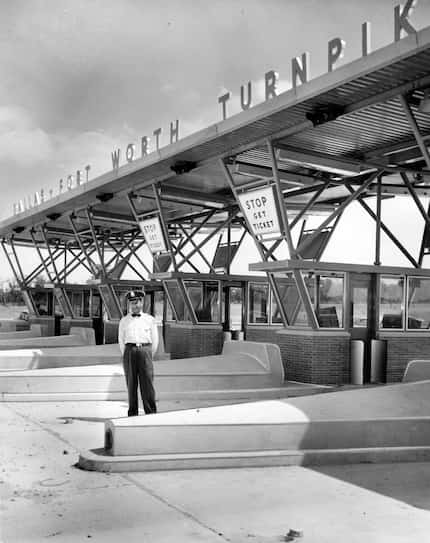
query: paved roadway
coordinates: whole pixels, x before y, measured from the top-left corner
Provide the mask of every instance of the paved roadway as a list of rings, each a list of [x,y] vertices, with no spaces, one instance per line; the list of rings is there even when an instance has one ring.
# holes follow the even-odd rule
[[[430,541],[430,463],[340,466],[315,468],[287,467],[110,474],[83,471],[74,467],[79,450],[101,447],[103,442],[103,419],[125,415],[125,402],[0,403],[0,542],[5,543],[73,543],[83,541],[110,543],[192,543],[196,542],[273,543],[283,541],[290,529],[301,531],[302,537],[294,540],[305,543],[361,542],[396,543]],[[186,406],[164,402],[164,411]]]

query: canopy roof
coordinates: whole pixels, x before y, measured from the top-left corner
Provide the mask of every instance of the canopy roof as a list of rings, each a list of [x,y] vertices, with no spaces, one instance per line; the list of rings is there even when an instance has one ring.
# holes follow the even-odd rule
[[[302,208],[312,195],[308,189],[322,182],[327,184],[312,210],[317,213],[337,206],[350,194],[346,184],[360,186],[368,171],[384,170],[382,193],[390,196],[407,192],[398,172],[405,167],[411,174],[411,180],[418,194],[430,193],[430,176],[399,96],[403,94],[413,112],[424,140],[430,139],[430,114],[420,112],[418,108],[426,89],[430,87],[430,26],[420,31],[282,94],[148,155],[120,167],[0,223],[0,238],[7,239],[13,236],[15,243],[33,245],[31,229],[45,223],[49,243],[73,242],[74,236],[68,216],[75,212],[77,225],[87,226],[84,212],[91,205],[94,223],[102,228],[109,226],[111,238],[137,228],[126,197],[132,190],[142,216],[155,208],[152,184],[156,181],[161,184],[161,195],[165,218],[172,227],[177,223],[189,225],[200,212],[212,208],[219,211],[206,225],[213,226],[222,222],[222,210],[226,214],[237,205],[218,159],[225,159],[237,185],[272,176],[271,162],[266,143],[268,137],[275,143],[278,166],[287,208],[293,210]],[[371,183],[364,193],[364,197],[375,194],[377,183]]]

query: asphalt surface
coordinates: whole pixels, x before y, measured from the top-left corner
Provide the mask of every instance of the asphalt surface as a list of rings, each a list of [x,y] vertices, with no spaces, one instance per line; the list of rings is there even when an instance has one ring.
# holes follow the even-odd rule
[[[75,466],[79,451],[99,447],[103,445],[104,419],[126,415],[125,402],[94,402],[0,403],[0,539],[1,543],[74,542],[82,541],[142,543],[235,542],[261,543],[285,541],[316,542],[430,542],[430,464],[418,463],[335,466],[317,468],[287,467],[199,470],[116,474],[82,471]],[[164,402],[163,411],[186,407],[176,402]]]

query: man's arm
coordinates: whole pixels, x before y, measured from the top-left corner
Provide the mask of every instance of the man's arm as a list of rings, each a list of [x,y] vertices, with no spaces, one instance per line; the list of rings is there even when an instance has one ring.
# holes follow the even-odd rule
[[[123,317],[120,321],[119,325],[118,334],[118,341],[120,350],[122,355],[124,354],[125,349],[124,330],[124,319]]]
[[[153,356],[156,352],[158,348],[159,339],[158,328],[155,318],[152,318],[151,336],[152,350],[152,352]]]

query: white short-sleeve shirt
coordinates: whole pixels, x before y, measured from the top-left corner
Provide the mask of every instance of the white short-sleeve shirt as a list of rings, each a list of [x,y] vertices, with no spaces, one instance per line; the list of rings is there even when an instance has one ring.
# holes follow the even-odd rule
[[[124,354],[126,343],[150,343],[152,346],[152,352],[154,355],[158,347],[158,340],[159,342],[157,325],[154,317],[146,313],[141,313],[139,317],[134,317],[130,314],[128,314],[121,319],[119,324],[118,339],[120,349],[122,354]]]

